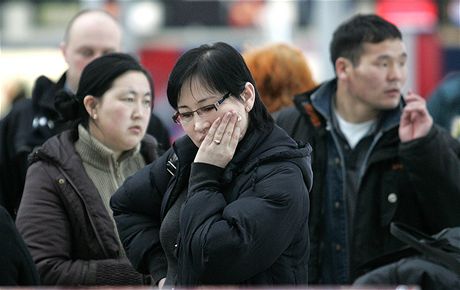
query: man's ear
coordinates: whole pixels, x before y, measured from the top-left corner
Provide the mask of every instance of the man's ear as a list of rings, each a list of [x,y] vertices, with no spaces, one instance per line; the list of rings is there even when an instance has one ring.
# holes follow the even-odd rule
[[[98,99],[91,95],[86,95],[83,101],[83,103],[88,114],[92,119],[97,119],[97,115]]]
[[[336,61],[335,64],[336,75],[338,79],[343,80],[347,79],[349,71],[352,65],[351,61],[343,57],[339,57]]]
[[[255,99],[255,89],[253,85],[249,82],[246,82],[245,87],[241,95],[244,101],[245,110],[248,112],[251,111],[254,105]]]
[[[65,41],[61,41],[59,47],[64,59],[67,62],[65,63],[69,63],[67,61],[67,53],[66,51],[67,45]]]

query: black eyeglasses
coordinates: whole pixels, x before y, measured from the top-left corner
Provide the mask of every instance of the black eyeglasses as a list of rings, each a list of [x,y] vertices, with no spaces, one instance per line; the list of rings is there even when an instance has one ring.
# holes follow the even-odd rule
[[[201,107],[193,111],[181,112],[176,112],[172,117],[173,121],[176,123],[181,124],[185,124],[191,122],[193,119],[195,111],[200,117],[204,117],[218,110],[219,106],[230,96],[230,92],[228,92],[220,99],[214,103],[206,106]]]

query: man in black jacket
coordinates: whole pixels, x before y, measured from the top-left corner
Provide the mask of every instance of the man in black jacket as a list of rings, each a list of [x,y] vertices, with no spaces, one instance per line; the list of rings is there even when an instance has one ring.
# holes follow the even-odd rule
[[[331,60],[335,68],[336,78],[322,84],[314,90],[295,97],[295,107],[282,111],[277,121],[294,139],[312,143],[313,159],[312,166],[314,173],[313,189],[310,196],[311,203],[310,226],[311,247],[309,269],[309,284],[348,284],[361,273],[361,265],[379,256],[398,248],[403,245],[390,234],[389,227],[391,221],[400,221],[430,234],[438,232],[443,228],[460,224],[460,148],[459,143],[433,125],[433,121],[426,108],[425,100],[411,91],[402,98],[402,90],[407,74],[407,55],[401,33],[397,27],[376,15],[358,15],[344,23],[335,31],[330,47]]]
[[[61,90],[68,90],[72,92],[76,92],[81,73],[84,67],[94,59],[108,53],[120,51],[122,46],[122,30],[116,19],[108,13],[102,10],[82,10],[71,19],[66,29],[63,42],[59,45],[68,66],[67,70],[56,83],[44,76],[40,76],[36,81],[32,93],[32,99],[21,100],[8,115],[3,118],[0,122],[0,202],[14,218],[21,198],[27,169],[27,155],[35,148],[51,137],[68,128],[72,124],[59,122],[59,114],[65,114],[65,112],[58,112],[54,107],[55,95]],[[162,150],[166,150],[169,146],[169,133],[158,117],[152,114],[147,132],[156,137]]]

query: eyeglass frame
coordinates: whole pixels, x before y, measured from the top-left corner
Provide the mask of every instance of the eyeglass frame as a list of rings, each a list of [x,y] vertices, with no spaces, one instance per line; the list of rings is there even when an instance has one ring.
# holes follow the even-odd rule
[[[205,108],[209,108],[213,106],[216,112],[220,106],[231,94],[232,93],[228,92],[226,94],[222,96],[222,98],[215,102],[215,103],[197,108],[196,110],[185,112],[188,114],[192,114],[193,117],[196,112],[198,115],[199,116],[204,113],[199,113],[199,111],[201,111]],[[172,119],[173,121],[178,124],[182,124],[180,121],[180,115],[183,114],[178,111],[177,111],[173,114]],[[190,121],[186,122],[184,123],[189,123]]]

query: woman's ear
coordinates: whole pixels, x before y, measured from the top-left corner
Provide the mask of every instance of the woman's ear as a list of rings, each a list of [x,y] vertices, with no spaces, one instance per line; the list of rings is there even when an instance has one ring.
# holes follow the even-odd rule
[[[97,109],[98,101],[95,97],[91,95],[88,95],[84,97],[83,103],[88,114],[93,120],[97,119]]]
[[[254,105],[255,99],[255,89],[253,85],[249,82],[247,82],[241,96],[242,96],[243,100],[244,100],[244,104],[246,112],[247,112],[251,111]]]

